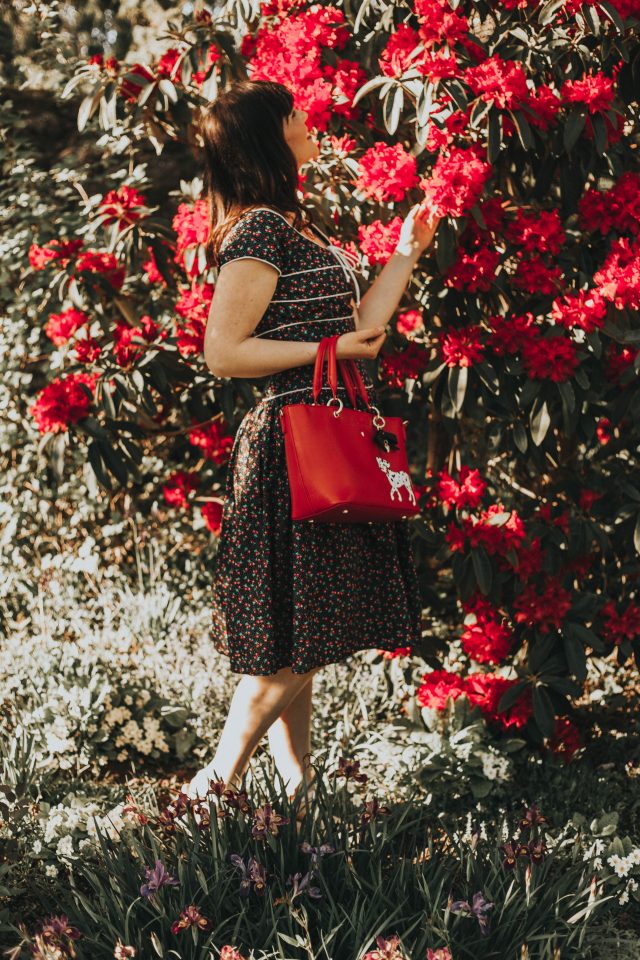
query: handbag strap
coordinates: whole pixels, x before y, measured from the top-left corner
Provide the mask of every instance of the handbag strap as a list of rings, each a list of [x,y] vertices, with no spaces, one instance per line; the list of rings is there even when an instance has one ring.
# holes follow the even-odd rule
[[[337,397],[337,371],[339,366],[341,376],[352,406],[356,408],[356,395],[360,396],[367,408],[371,408],[366,388],[358,367],[353,359],[337,360],[337,340],[341,334],[321,338],[319,343],[314,366],[313,382],[312,386],[314,403],[316,403],[322,386],[325,358],[327,362],[327,373],[328,381],[333,397]]]

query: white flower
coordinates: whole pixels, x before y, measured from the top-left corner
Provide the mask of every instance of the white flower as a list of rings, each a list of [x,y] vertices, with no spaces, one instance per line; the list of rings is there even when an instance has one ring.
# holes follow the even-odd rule
[[[626,857],[621,859],[618,854],[614,854],[609,857],[607,861],[618,877],[626,877],[631,866]]]
[[[49,877],[54,877],[58,875],[58,869],[54,864],[50,864],[45,867],[45,874]]]
[[[32,849],[33,851],[36,855],[40,853],[42,849],[43,846],[41,841],[40,840],[36,840],[33,845]]]
[[[72,858],[74,855],[73,842],[72,837],[67,835],[60,839],[56,848],[56,854],[60,859],[67,858]]]

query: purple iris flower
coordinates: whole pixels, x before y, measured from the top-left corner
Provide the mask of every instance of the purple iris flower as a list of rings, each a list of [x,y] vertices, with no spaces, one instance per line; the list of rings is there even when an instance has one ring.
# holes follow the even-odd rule
[[[494,907],[494,903],[486,900],[481,892],[479,891],[474,894],[471,906],[466,900],[459,900],[450,902],[449,906],[450,912],[476,916],[478,920],[480,928],[481,934],[487,934],[489,924],[487,914],[490,909]]]
[[[141,895],[148,898],[159,891],[162,887],[172,885],[179,885],[179,881],[168,873],[161,861],[157,858],[154,868],[144,867],[146,882],[141,885],[140,890]]]

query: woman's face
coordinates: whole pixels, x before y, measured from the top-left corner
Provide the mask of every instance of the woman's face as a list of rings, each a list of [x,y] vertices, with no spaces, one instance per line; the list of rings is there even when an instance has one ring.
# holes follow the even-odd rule
[[[304,164],[316,158],[321,151],[318,142],[312,135],[307,124],[308,112],[293,107],[292,114],[284,121],[284,137],[293,152],[299,167]]]

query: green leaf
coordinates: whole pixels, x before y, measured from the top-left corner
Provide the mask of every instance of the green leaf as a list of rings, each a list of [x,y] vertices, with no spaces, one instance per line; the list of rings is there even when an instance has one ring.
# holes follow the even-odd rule
[[[99,442],[93,439],[88,446],[88,452],[89,462],[99,483],[110,492],[113,488],[112,483],[104,469],[99,447]]]
[[[535,719],[544,737],[552,737],[556,727],[554,710],[548,694],[544,687],[538,685],[533,687],[533,710]]]
[[[584,128],[586,120],[586,113],[583,109],[570,114],[565,124],[563,132],[563,142],[566,152],[570,153],[572,148],[577,141]]]
[[[471,550],[472,563],[476,581],[480,590],[485,596],[490,592],[492,583],[492,566],[488,556],[484,548],[480,547]]]
[[[528,439],[526,431],[521,421],[518,420],[513,423],[513,436],[514,442],[519,451],[524,454],[526,452],[528,445]]]
[[[449,368],[448,383],[448,392],[455,410],[459,413],[462,409],[464,401],[468,380],[468,367],[456,367]]]
[[[551,422],[551,419],[547,407],[546,400],[541,403],[537,401],[532,408],[530,416],[530,426],[533,443],[538,446],[543,442]]]
[[[108,441],[100,441],[100,452],[105,464],[111,472],[122,485],[127,484],[128,474],[126,464],[119,451],[112,446]]]
[[[392,96],[389,96],[385,99],[383,107],[383,119],[388,133],[392,135],[396,132],[400,119],[404,103],[404,90],[402,86],[398,85]]]
[[[640,554],[640,512],[637,516],[634,530],[633,539],[634,545],[636,552]]]
[[[528,685],[528,681],[522,680],[516,683],[511,687],[507,689],[500,699],[497,706],[498,712],[501,712],[508,709],[516,703],[525,689]]]
[[[523,112],[519,110],[509,111],[514,124],[523,149],[526,151],[532,150],[535,146],[535,139],[530,126]]]
[[[502,127],[500,117],[498,111],[493,107],[489,114],[487,133],[487,159],[490,164],[494,164],[500,152],[502,140]]]
[[[99,88],[84,98],[79,108],[77,120],[78,131],[82,132],[88,121],[95,111],[100,101],[103,89]]]
[[[579,681],[585,681],[587,674],[587,663],[585,651],[583,646],[579,639],[574,635],[569,633],[563,633],[562,641],[565,655],[570,672]]]

